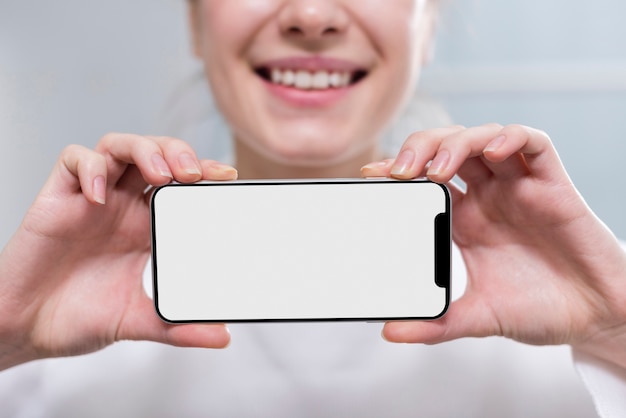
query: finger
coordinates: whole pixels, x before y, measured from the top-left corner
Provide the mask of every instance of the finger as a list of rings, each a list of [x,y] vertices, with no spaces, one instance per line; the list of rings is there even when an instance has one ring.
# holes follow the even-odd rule
[[[218,181],[236,180],[238,175],[237,170],[231,166],[212,160],[200,160],[200,164],[203,173],[202,178],[204,180],[220,180]],[[151,200],[153,193],[157,189],[151,186],[144,190],[144,200],[148,205]]]
[[[238,178],[238,173],[236,169],[229,165],[224,164],[216,161],[210,160],[201,160],[200,165],[202,169],[202,178],[205,180],[234,180]]]
[[[440,146],[441,142],[450,135],[463,130],[464,128],[460,126],[452,126],[454,127],[440,128],[417,132],[410,135],[404,143],[395,160],[389,174],[392,177],[400,179],[408,179],[415,178],[423,173],[428,163],[432,160]]]
[[[198,181],[203,178],[203,170],[195,152],[189,144],[182,140],[175,138],[163,136],[149,136],[148,138],[155,142],[159,146],[168,165],[172,171],[175,180],[182,183],[190,183]]]
[[[560,172],[566,177],[565,171],[548,135],[543,131],[520,125],[510,125],[501,129],[490,143],[488,143],[483,151],[485,159],[493,163],[502,163],[507,160],[514,161],[523,162],[524,166],[534,175],[542,179],[546,179],[553,178],[555,173],[555,167],[561,167]],[[510,158],[518,153],[518,157]]]
[[[362,177],[390,177],[390,171],[396,159],[384,159],[386,160],[372,162],[360,168],[360,172]]]
[[[382,334],[387,341],[393,342],[414,343],[435,344],[466,337],[483,337],[502,334],[499,326],[486,306],[467,294],[451,304],[447,312],[442,318],[431,321],[406,321],[386,322]]]
[[[177,325],[165,323],[155,313],[152,300],[141,290],[138,303],[127,311],[126,316],[115,337],[115,341],[124,340],[144,340],[158,342],[181,347],[220,348],[226,347],[230,341],[230,335],[228,329],[222,324],[187,324]]]
[[[480,157],[470,157],[459,168],[456,174],[469,186],[477,184],[481,184],[485,181],[493,176],[493,173]]]
[[[530,173],[529,167],[526,163],[524,156],[513,147],[511,147],[507,150],[501,149],[499,151],[506,151],[499,153],[498,150],[507,139],[506,132],[508,132],[516,137],[520,137],[520,131],[523,131],[521,137],[526,134],[525,128],[520,125],[511,125],[502,129],[498,135],[491,141],[487,145],[483,151],[482,159],[486,166],[500,179],[510,179],[526,175]],[[515,145],[509,142],[508,146]]]
[[[459,131],[443,139],[429,168],[427,174],[430,179],[439,183],[446,183],[455,175],[466,161],[470,158],[480,156],[487,145],[495,136],[502,129],[501,125],[493,124],[488,124]]]
[[[173,177],[171,170],[163,156],[162,150],[156,142],[140,135],[112,133],[104,136],[99,142],[96,147],[96,151],[102,153],[107,159],[109,170],[109,175],[108,182],[111,186],[116,185],[125,174],[129,163],[130,164],[136,165],[144,181],[141,187],[145,189],[145,184],[150,184],[155,186],[169,183]]]
[[[485,167],[498,179],[505,180],[522,177],[529,174],[530,172],[523,155],[519,153],[514,153],[514,154],[499,162],[493,162],[489,160],[484,156],[480,157],[480,159]]]
[[[460,247],[464,247],[468,245],[468,241],[466,229],[465,216],[452,216],[452,225],[451,234],[453,242]],[[460,207],[464,204],[463,201],[467,198],[468,188],[469,186],[464,187],[456,183],[455,178],[446,184],[446,185],[450,193],[452,208],[452,213],[458,213],[456,209]],[[469,240],[474,244],[475,239]]]
[[[60,178],[52,177],[50,181],[54,183],[59,180],[63,183],[61,188],[71,193],[78,191],[82,192],[86,199],[92,203],[101,204],[105,204],[106,198],[107,168],[106,159],[100,154],[85,147],[78,145],[70,145],[63,150],[57,164],[57,166],[60,171]],[[57,190],[57,184],[47,184],[43,190],[53,187]]]

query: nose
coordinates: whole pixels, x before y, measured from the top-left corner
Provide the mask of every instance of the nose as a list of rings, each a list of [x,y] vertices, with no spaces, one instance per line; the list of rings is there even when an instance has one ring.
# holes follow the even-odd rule
[[[343,8],[338,0],[287,0],[280,12],[278,19],[279,25],[282,33],[293,38],[313,41],[323,39],[329,36],[339,34],[345,31],[349,25],[350,20],[347,13]]]

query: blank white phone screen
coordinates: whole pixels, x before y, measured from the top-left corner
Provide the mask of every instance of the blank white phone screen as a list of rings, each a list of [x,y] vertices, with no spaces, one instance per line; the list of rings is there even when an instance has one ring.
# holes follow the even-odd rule
[[[442,186],[427,182],[368,181],[325,182],[270,183],[220,182],[206,184],[165,186],[156,191],[152,200],[154,292],[157,311],[163,319],[173,322],[213,321],[224,322],[280,320],[373,320],[438,317],[447,309],[450,288],[438,286],[435,280],[435,216],[448,210],[447,192]]]

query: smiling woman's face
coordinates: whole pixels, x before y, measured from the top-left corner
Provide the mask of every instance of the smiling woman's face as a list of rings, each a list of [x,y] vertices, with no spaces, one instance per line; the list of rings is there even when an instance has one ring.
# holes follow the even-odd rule
[[[376,156],[377,138],[413,91],[430,40],[433,16],[429,0],[196,0],[190,2],[190,16],[196,55],[203,60],[212,90],[219,107],[231,126],[238,154],[254,155],[261,161],[289,166],[321,166],[341,163],[359,158],[367,162]]]

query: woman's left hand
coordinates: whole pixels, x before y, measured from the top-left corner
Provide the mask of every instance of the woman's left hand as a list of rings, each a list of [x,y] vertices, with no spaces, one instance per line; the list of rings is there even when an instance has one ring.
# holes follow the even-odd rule
[[[468,281],[465,295],[452,303],[445,317],[431,321],[388,322],[382,333],[387,340],[397,342],[419,342],[432,344],[460,338],[499,335],[532,344],[568,344],[626,368],[626,254],[615,237],[587,206],[567,175],[549,138],[544,132],[520,125],[502,126],[493,124],[470,128],[456,127],[437,129],[415,133],[407,139],[396,159],[369,164],[362,169],[363,176],[385,176],[408,180],[425,175],[435,182],[448,184],[452,194],[453,215],[452,228],[453,239],[461,251],[467,269]],[[467,184],[465,192],[450,182],[456,174]]]

